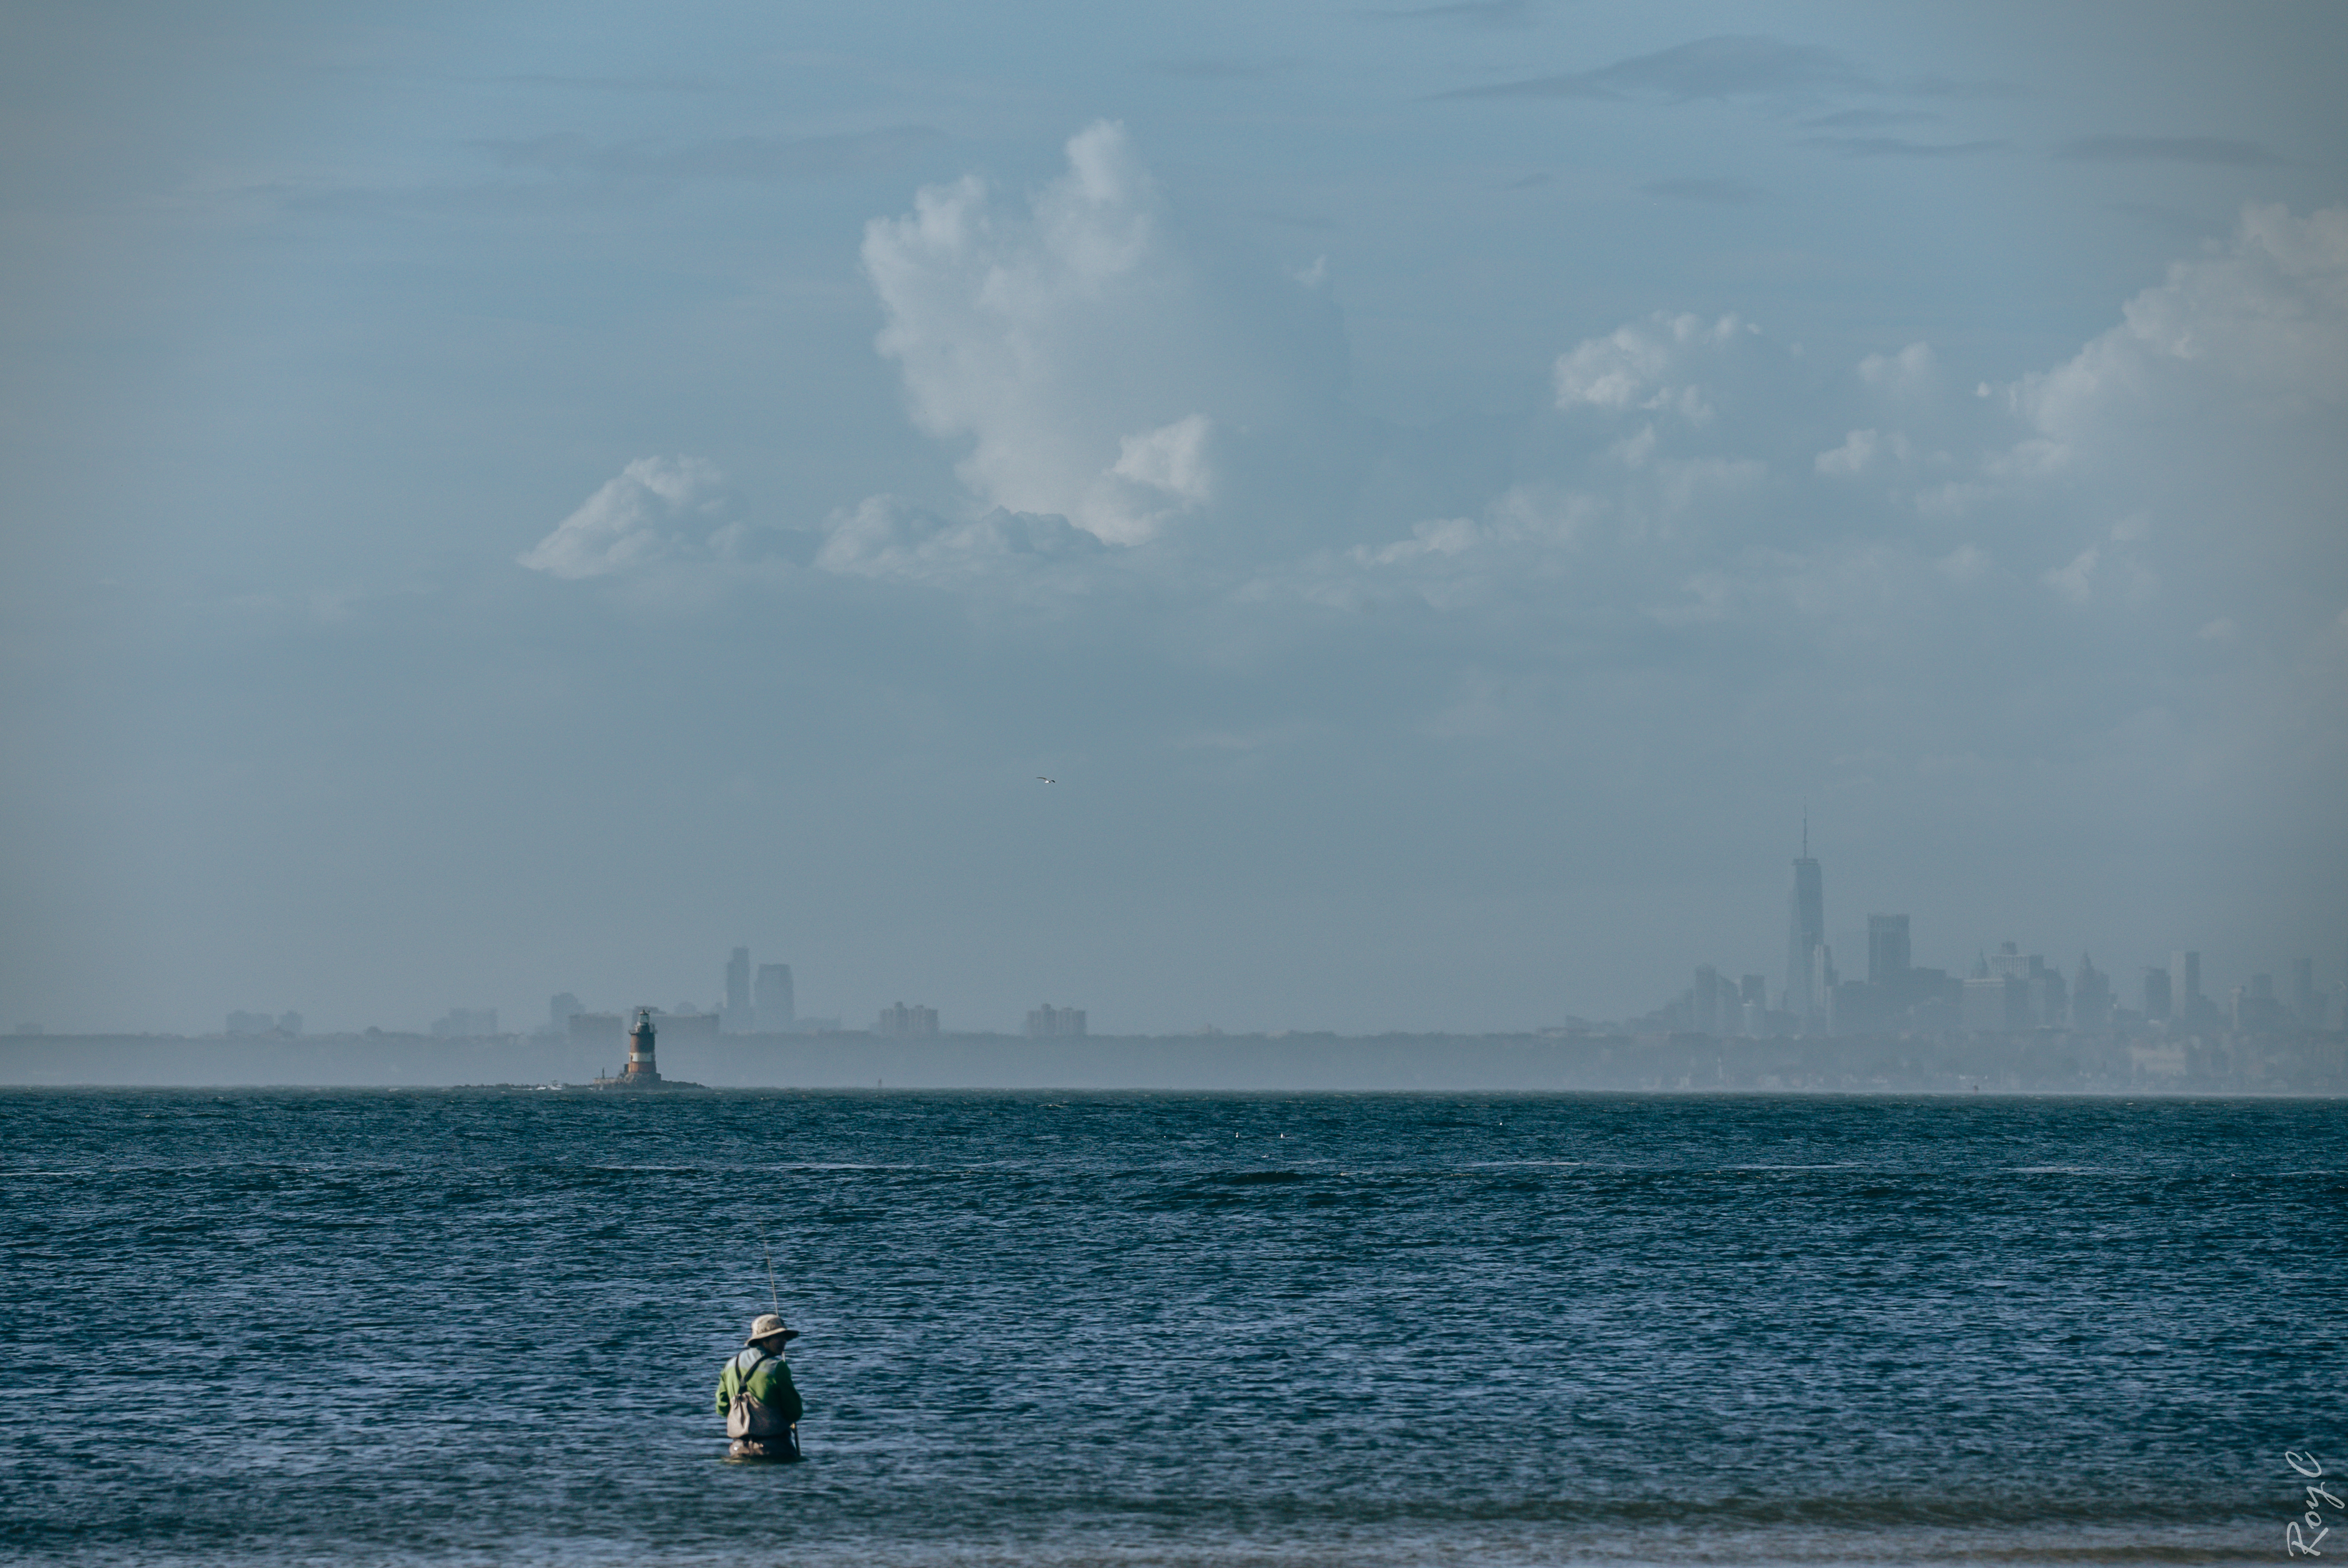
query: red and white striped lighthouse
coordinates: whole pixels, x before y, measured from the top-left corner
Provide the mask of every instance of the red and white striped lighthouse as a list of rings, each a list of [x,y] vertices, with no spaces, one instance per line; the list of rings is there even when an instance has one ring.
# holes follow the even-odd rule
[[[640,1009],[629,1035],[630,1050],[622,1081],[632,1086],[644,1086],[658,1083],[661,1080],[655,1065],[655,1030],[649,1009]]]

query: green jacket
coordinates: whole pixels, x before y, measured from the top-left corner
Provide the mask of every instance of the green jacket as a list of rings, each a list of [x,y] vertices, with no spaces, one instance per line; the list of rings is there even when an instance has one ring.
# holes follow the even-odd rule
[[[715,1398],[716,1409],[720,1416],[728,1413],[735,1395],[742,1389],[744,1374],[749,1372],[748,1392],[788,1422],[796,1422],[802,1415],[803,1404],[784,1356],[763,1353],[747,1346],[728,1361],[717,1383]]]

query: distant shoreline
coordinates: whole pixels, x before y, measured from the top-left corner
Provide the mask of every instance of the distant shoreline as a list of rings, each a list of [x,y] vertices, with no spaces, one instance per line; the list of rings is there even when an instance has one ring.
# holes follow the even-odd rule
[[[1719,1039],[1700,1035],[1547,1034],[1099,1036],[1046,1039],[968,1034],[897,1040],[862,1033],[722,1036],[662,1049],[662,1072],[714,1088],[1336,1092],[1629,1091],[1972,1095],[1976,1093],[2348,1096],[2348,1038],[2337,1033],[2143,1040],[2044,1032],[2012,1035]],[[386,1033],[303,1036],[0,1035],[0,1087],[178,1088],[441,1088],[585,1084],[615,1064],[564,1038],[519,1036],[468,1040]]]

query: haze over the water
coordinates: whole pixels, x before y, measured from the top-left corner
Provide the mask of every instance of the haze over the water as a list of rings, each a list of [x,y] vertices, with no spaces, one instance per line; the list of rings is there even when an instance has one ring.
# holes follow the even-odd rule
[[[1042,999],[1089,1008],[1094,1030],[1519,1029],[1653,1008],[1700,962],[1779,977],[1788,871],[1807,805],[1835,946],[1861,951],[1868,912],[1910,912],[1916,963],[1958,970],[2001,940],[2118,975],[2195,948],[2215,991],[2310,953],[2326,987],[2348,958],[2348,125],[2337,100],[2348,23],[2339,7],[1494,4],[1437,5],[825,6],[16,7],[0,25],[0,1027],[208,1031],[232,1009],[301,1011],[311,1030],[414,1029],[459,1005],[534,1023],[556,990],[599,1008],[714,999],[733,946],[795,967],[800,1011],[860,1021],[894,999],[936,1006],[949,1028],[1013,1029]]]

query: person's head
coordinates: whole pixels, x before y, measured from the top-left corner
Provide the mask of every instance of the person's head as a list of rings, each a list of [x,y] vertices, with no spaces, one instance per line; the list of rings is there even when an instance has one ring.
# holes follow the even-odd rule
[[[746,1339],[746,1346],[757,1348],[769,1353],[781,1353],[788,1340],[799,1337],[798,1331],[788,1328],[782,1317],[775,1313],[757,1317]]]

